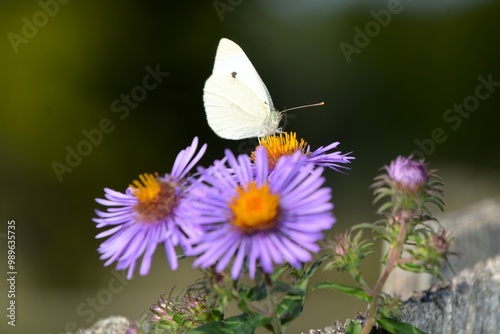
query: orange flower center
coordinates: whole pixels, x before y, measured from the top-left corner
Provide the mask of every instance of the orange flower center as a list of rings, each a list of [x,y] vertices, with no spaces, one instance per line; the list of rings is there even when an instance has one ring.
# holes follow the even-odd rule
[[[244,186],[237,187],[237,195],[232,198],[229,206],[232,212],[233,216],[231,220],[232,224],[247,233],[272,229],[276,225],[279,209],[279,195],[272,194],[267,184],[258,188],[255,182],[253,181]]]
[[[157,174],[155,175],[146,173],[139,176],[140,181],[134,180],[132,185],[128,185],[139,202],[134,207],[138,221],[148,223],[155,223],[160,221],[171,215],[178,202],[178,197],[176,194],[176,184],[160,180]]]
[[[300,150],[305,154],[306,153],[307,143],[304,139],[297,140],[296,133],[293,132],[289,133],[281,133],[265,137],[259,140],[259,146],[262,146],[266,149],[267,153],[269,168],[271,171],[275,166],[278,160],[282,156],[286,156],[291,155]],[[252,160],[255,161],[255,150],[251,155]]]

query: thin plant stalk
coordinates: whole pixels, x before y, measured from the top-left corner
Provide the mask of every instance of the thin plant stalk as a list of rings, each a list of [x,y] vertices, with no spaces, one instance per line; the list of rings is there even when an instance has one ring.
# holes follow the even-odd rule
[[[366,291],[373,297],[370,304],[370,308],[368,317],[362,332],[362,334],[369,334],[374,323],[377,312],[377,305],[379,296],[392,270],[396,267],[399,262],[403,249],[404,244],[406,239],[406,230],[407,226],[406,221],[403,217],[400,221],[400,230],[397,238],[395,247],[390,250],[385,268],[377,283],[372,291]]]

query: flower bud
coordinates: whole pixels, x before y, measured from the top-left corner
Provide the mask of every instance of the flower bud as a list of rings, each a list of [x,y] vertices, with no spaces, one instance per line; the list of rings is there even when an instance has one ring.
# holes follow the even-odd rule
[[[389,164],[391,165],[385,167],[388,174],[395,187],[396,188],[405,192],[410,193],[420,192],[422,190],[426,187],[429,177],[425,164],[421,161],[412,160],[412,156],[407,157],[399,156]]]
[[[343,233],[335,235],[335,254],[339,256],[346,256],[347,253],[351,247],[351,245],[349,239],[349,235],[346,231],[346,233]]]
[[[451,242],[447,236],[446,232],[443,228],[439,233],[435,234],[430,237],[430,246],[436,253],[441,254],[446,257],[446,255],[450,253],[449,251],[450,245],[451,247]]]
[[[182,332],[192,329],[211,321],[221,320],[218,317],[222,318],[222,314],[217,310],[213,308],[217,307],[214,303],[215,299],[211,298],[211,293],[204,289],[197,289],[182,291],[178,294],[172,295],[173,289],[167,296],[162,295],[159,299],[157,304],[150,308],[151,314],[150,322],[155,325],[157,329]]]

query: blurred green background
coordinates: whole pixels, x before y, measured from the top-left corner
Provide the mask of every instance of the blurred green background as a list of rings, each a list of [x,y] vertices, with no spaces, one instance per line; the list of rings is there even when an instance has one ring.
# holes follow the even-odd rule
[[[348,175],[327,172],[328,183],[332,188],[338,222],[332,233],[340,232],[352,224],[374,219],[369,186],[378,169],[400,154],[409,154],[418,148],[416,142],[425,143],[429,165],[440,170],[446,184],[447,210],[454,210],[484,198],[499,194],[500,141],[498,137],[500,85],[478,88],[483,100],[474,99],[480,78],[500,83],[500,1],[323,1],[206,1],[202,2],[132,1],[97,2],[42,0],[38,1],[0,1],[0,152],[2,229],[0,233],[2,267],[5,272],[7,220],[16,220],[17,280],[17,327],[8,327],[4,315],[0,327],[2,333],[57,333],[89,326],[101,317],[117,314],[133,318],[176,285],[181,288],[199,276],[187,260],[175,273],[169,269],[162,247],[158,249],[150,274],[121,284],[116,282],[113,267],[104,267],[98,256],[94,213],[96,197],[102,197],[104,186],[123,191],[141,172],[169,172],[178,151],[188,146],[195,135],[210,146],[201,164],[208,165],[228,147],[237,152],[249,152],[252,141],[229,141],[218,138],[206,124],[201,90],[212,69],[217,43],[222,36],[232,39],[244,49],[267,86],[278,109],[322,101],[326,106],[290,112],[287,128],[310,142],[312,149],[339,140],[342,152],[352,151],[356,158]],[[289,327],[290,334],[322,327],[364,310],[364,305],[330,291],[311,293],[302,316]],[[54,161],[66,165],[67,146],[75,149],[85,138],[83,132],[99,128],[101,120],[108,118],[113,126],[79,163],[58,177],[53,168]],[[138,93],[149,66],[170,74],[126,113],[112,107],[113,102],[132,92]],[[372,281],[379,271],[375,257],[364,268]],[[471,113],[455,114],[446,110],[467,102]],[[8,301],[4,279],[0,299],[4,311]],[[350,281],[336,272],[318,276],[316,282],[331,275],[344,282]],[[431,144],[433,130],[439,132],[437,143]],[[108,295],[110,281],[118,292]]]

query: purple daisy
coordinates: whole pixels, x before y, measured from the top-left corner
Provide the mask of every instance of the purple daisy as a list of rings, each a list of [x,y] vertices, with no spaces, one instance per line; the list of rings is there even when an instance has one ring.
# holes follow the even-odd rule
[[[148,174],[143,174],[126,189],[125,193],[118,192],[108,188],[104,189],[106,199],[96,199],[97,203],[107,206],[107,211],[96,210],[97,217],[92,220],[97,223],[97,228],[109,227],[111,228],[98,234],[96,238],[110,237],[102,243],[98,249],[102,259],[107,259],[105,266],[117,261],[116,269],[120,270],[128,268],[127,278],[131,279],[139,256],[143,256],[142,263],[140,267],[140,275],[146,275],[149,271],[153,255],[158,244],[163,243],[170,266],[174,270],[178,267],[177,255],[174,247],[179,245],[185,250],[189,248],[190,239],[198,237],[201,233],[199,226],[179,217],[177,213],[179,208],[186,196],[186,188],[189,184],[188,173],[201,158],[205,152],[207,145],[203,145],[196,154],[199,139],[195,136],[191,145],[177,155],[171,173],[163,176]]]
[[[312,163],[318,167],[326,167],[339,172],[343,169],[349,169],[349,168],[340,164],[348,164],[355,157],[349,156],[351,153],[343,153],[339,151],[329,152],[340,144],[339,142],[335,142],[324,147],[322,146],[312,152],[310,147],[304,139],[298,140],[295,132],[284,132],[277,134],[268,136],[260,139],[258,147],[264,147],[267,152],[269,167],[272,171],[278,160],[283,156],[289,156],[300,150],[307,158],[307,161]],[[252,159],[255,155],[255,152],[252,153]]]
[[[410,192],[414,192],[425,188],[429,177],[425,164],[421,161],[412,160],[412,156],[407,157],[399,156],[389,164],[390,165],[385,167],[389,177],[397,188]]]
[[[186,254],[197,257],[192,266],[206,268],[215,264],[215,271],[222,272],[233,259],[231,274],[234,279],[238,278],[247,263],[250,278],[255,277],[257,266],[262,267],[263,272],[272,273],[274,264],[289,263],[299,269],[304,262],[311,261],[312,253],[320,251],[316,242],[323,238],[323,231],[331,228],[335,222],[332,212],[331,189],[322,186],[325,180],[322,176],[323,169],[314,167],[301,152],[280,158],[271,174],[270,174],[266,148],[258,147],[255,153],[253,165],[249,156],[241,155],[237,158],[228,150],[225,155],[228,166],[219,160],[211,168],[199,171],[205,183],[199,184],[197,192],[192,192],[189,201],[184,207],[190,210],[185,212],[193,221],[203,226],[205,232]]]

